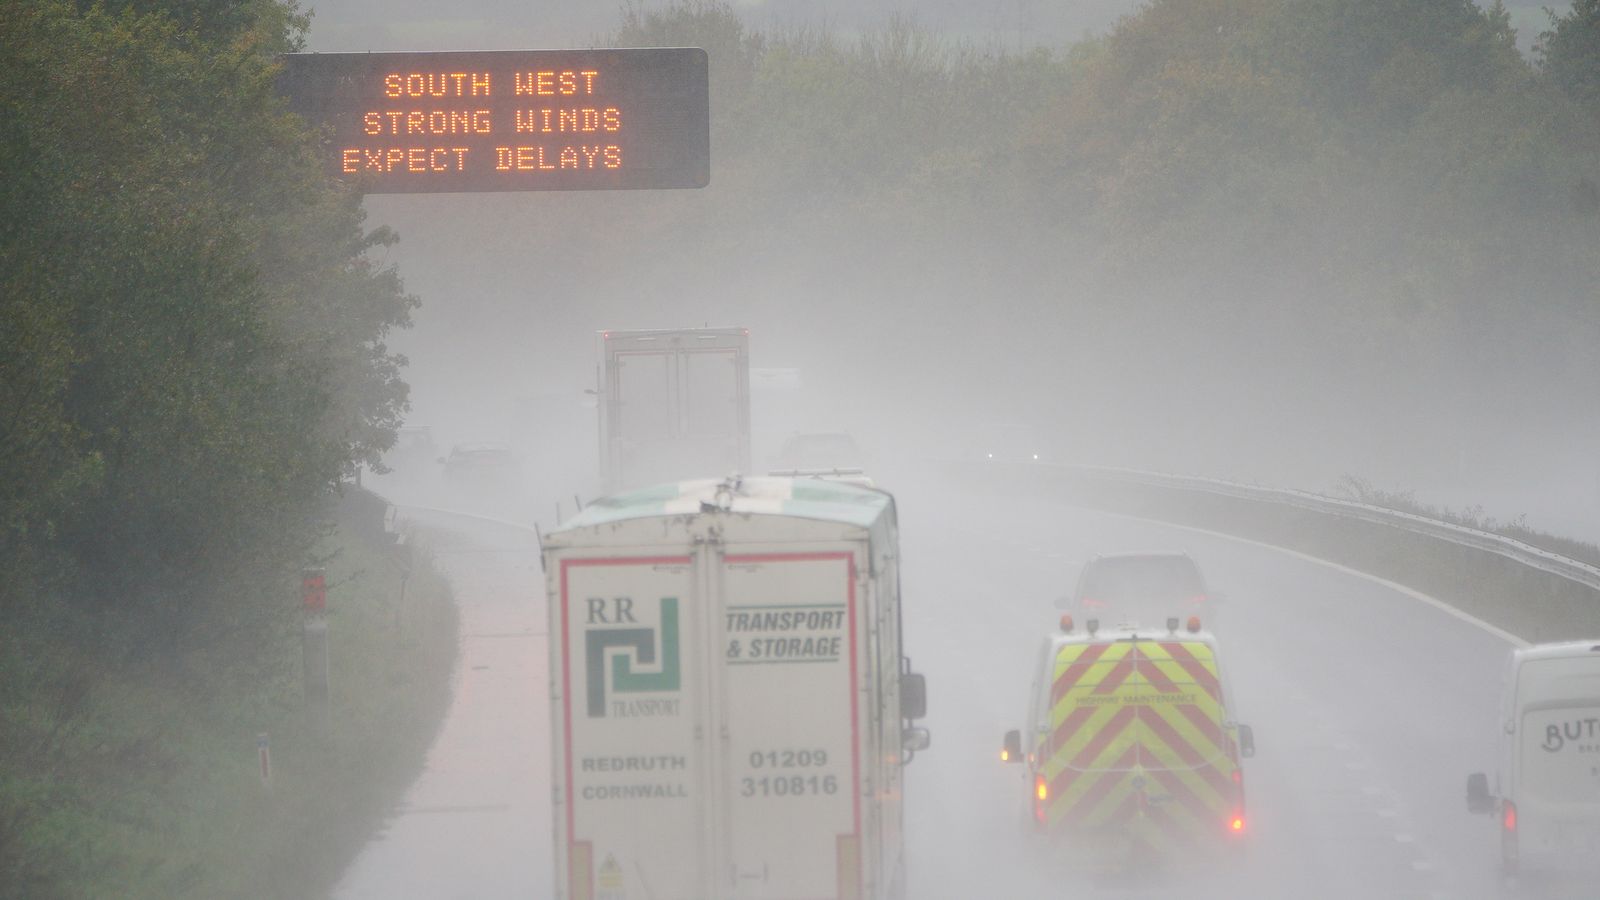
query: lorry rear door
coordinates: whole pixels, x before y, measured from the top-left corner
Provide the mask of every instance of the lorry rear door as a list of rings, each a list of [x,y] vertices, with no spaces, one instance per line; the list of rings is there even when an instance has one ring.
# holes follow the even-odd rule
[[[612,557],[563,557],[559,563],[559,664],[553,675],[560,687],[562,726],[557,741],[559,811],[558,833],[565,836],[557,847],[568,900],[645,897],[661,900],[704,900],[704,758],[694,686],[703,675],[703,648],[695,622],[703,620],[691,555],[620,552]]]
[[[721,666],[721,796],[726,811],[721,861],[732,899],[761,900],[791,898],[859,898],[862,890],[863,862],[860,791],[861,701],[858,621],[865,587],[858,583],[858,555],[853,544],[839,544],[797,552],[793,547],[769,552],[730,546],[720,565],[723,608],[716,629],[721,646],[712,665]]]

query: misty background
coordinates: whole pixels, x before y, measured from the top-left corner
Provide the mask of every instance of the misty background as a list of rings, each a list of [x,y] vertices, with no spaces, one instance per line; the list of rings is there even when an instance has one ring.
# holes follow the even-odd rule
[[[806,398],[790,421],[763,423],[757,397],[758,448],[783,431],[849,429],[871,448],[957,456],[972,422],[1023,422],[1041,431],[1054,459],[1196,472],[1324,490],[1346,473],[1452,505],[1481,504],[1502,520],[1533,511],[1532,526],[1581,531],[1597,495],[1595,258],[1600,136],[1593,96],[1557,85],[1537,37],[1553,20],[1532,3],[1484,9],[1465,0],[1369,4],[1250,2],[630,5],[465,3],[446,21],[427,4],[330,2],[314,6],[308,50],[703,45],[712,59],[713,180],[704,191],[367,197],[371,223],[393,226],[402,240],[382,253],[423,303],[394,345],[410,359],[411,423],[435,426],[447,440],[512,440],[593,468],[592,416],[582,392],[594,385],[598,329],[747,325],[755,367],[799,369]]]
[[[943,474],[919,483],[918,460],[970,456],[989,435],[1037,432],[1045,459],[1177,470],[1328,491],[1345,477],[1578,537],[1599,538],[1595,397],[1600,374],[1600,0],[1556,8],[1456,0],[1178,0],[1101,3],[428,4],[368,1],[301,9],[277,0],[8,0],[0,9],[0,604],[0,895],[307,896],[335,880],[419,769],[454,685],[499,676],[458,637],[538,634],[535,622],[459,622],[445,581],[522,617],[537,609],[526,540],[491,557],[476,542],[400,543],[384,495],[351,484],[400,457],[387,486],[436,486],[446,505],[545,523],[552,503],[594,492],[596,331],[714,324],[749,327],[755,368],[782,371],[752,397],[758,467],[788,432],[848,430],[861,442],[873,477],[900,495],[919,602],[907,642],[938,684],[939,749],[921,776],[969,789],[964,808],[1005,813],[962,760],[991,761],[1020,640],[1067,578],[1069,560],[1119,547],[1192,546],[1233,598],[1267,747],[1252,796],[1281,798],[1284,882],[1382,883],[1391,870],[1350,866],[1352,841],[1380,840],[1408,874],[1426,842],[1468,882],[1492,865],[1492,834],[1461,817],[1459,775],[1489,760],[1500,637],[1376,589],[1219,540],[1062,510],[1043,467],[1010,467],[1025,490],[1006,496]],[[372,196],[329,178],[310,132],[274,88],[278,54],[295,50],[489,49],[591,45],[705,47],[711,60],[712,184],[698,191]],[[303,639],[318,618],[305,569],[324,569],[336,712],[312,712]],[[435,457],[467,441],[509,441],[523,460],[516,476],[448,479]],[[1359,665],[1292,640],[1309,621],[1395,665]],[[1559,606],[1564,595],[1518,581],[1474,585],[1519,613]],[[1593,632],[1587,608],[1571,604],[1524,635]],[[970,610],[1000,587],[1008,605],[993,629],[971,629]],[[401,424],[435,428],[437,448],[406,452]],[[1474,583],[1473,570],[1425,553],[1411,563]],[[943,841],[912,842],[982,876]],[[258,773],[265,734],[280,776]],[[1419,828],[1381,818],[1411,804]]]

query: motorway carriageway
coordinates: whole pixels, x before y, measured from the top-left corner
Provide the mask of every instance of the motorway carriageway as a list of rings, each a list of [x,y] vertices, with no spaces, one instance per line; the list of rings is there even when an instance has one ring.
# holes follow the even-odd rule
[[[909,768],[906,787],[911,900],[1023,897],[1429,898],[1592,897],[1591,881],[1501,881],[1494,821],[1464,811],[1465,774],[1492,769],[1500,673],[1509,644],[1504,638],[1377,581],[1288,553],[1216,535],[1056,505],[989,496],[975,483],[954,494],[947,479],[882,478],[900,502],[907,653],[928,679],[932,745]],[[1042,858],[1022,828],[1022,769],[997,761],[1003,731],[1020,726],[1038,640],[1058,621],[1054,601],[1070,592],[1077,562],[1098,553],[1185,549],[1197,559],[1211,588],[1226,595],[1216,623],[1240,721],[1254,726],[1259,755],[1245,762],[1249,841],[1237,869],[1098,875],[1062,870]],[[542,580],[532,532],[454,516],[412,512],[411,519],[448,535],[433,542],[462,610],[462,650],[452,707],[423,773],[392,818],[347,870],[335,897],[499,898],[552,895],[547,666]],[[468,498],[389,491],[396,500],[466,509]]]

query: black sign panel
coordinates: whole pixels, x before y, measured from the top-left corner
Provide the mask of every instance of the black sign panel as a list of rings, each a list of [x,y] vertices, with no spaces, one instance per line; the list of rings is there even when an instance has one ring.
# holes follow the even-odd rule
[[[293,109],[314,125],[327,125],[332,133],[322,145],[329,172],[358,181],[370,193],[698,188],[709,182],[709,116],[707,55],[701,48],[666,49],[286,54],[279,85]]]

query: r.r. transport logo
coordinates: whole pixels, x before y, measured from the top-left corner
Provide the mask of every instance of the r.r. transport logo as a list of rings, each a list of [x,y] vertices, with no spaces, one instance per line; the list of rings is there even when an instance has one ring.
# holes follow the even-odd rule
[[[634,612],[632,598],[589,598],[586,637],[587,713],[590,718],[618,717],[678,716],[681,701],[677,698],[607,698],[606,659],[610,658],[610,692],[616,694],[678,692],[681,680],[678,611],[678,598],[667,597],[659,600],[659,628],[640,626]],[[638,671],[635,667],[656,667],[659,658],[659,671]]]

